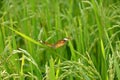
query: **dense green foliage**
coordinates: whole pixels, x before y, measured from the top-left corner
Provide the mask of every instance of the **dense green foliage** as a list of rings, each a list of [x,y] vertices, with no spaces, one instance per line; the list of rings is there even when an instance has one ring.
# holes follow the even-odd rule
[[[120,80],[120,34],[120,4],[119,0],[1,0],[0,3],[0,80]],[[60,40],[66,37],[70,37],[70,40],[61,47],[57,48],[50,47],[46,45],[39,42],[40,39],[49,43],[55,43]]]

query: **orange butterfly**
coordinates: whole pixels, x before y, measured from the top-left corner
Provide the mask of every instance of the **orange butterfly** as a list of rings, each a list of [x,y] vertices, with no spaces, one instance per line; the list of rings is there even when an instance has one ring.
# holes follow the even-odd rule
[[[46,42],[40,41],[41,43],[53,48],[58,48],[64,45],[70,38],[65,38],[62,40],[57,41],[55,44],[50,44]]]

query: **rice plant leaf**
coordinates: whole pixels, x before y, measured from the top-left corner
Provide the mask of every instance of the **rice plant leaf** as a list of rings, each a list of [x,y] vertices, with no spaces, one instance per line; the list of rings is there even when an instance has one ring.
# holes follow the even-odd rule
[[[33,39],[28,36],[27,36],[24,34],[10,27],[8,28],[13,31],[17,34],[24,38],[25,39],[34,43],[35,44],[42,46],[40,43]]]

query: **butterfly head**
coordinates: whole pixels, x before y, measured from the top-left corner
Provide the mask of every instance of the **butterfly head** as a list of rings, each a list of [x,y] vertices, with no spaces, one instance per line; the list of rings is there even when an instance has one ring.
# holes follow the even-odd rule
[[[67,37],[69,38],[65,38],[62,40],[67,41],[71,38]]]

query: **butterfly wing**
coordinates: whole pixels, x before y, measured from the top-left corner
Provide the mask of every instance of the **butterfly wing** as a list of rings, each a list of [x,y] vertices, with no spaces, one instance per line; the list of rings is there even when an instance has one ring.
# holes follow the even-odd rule
[[[42,41],[39,42],[43,44],[44,44],[50,47],[54,46],[52,45],[54,44],[50,44],[46,42]]]
[[[70,38],[65,38],[62,40],[57,41],[55,44],[50,44],[46,42],[40,41],[41,43],[53,48],[58,48],[64,45]]]
[[[64,39],[63,41],[62,39],[61,41],[59,41],[53,45],[54,48],[58,48],[64,45],[65,43]]]
[[[64,45],[69,39],[70,38],[64,38],[63,40],[60,40],[52,46],[55,48],[58,48]]]

